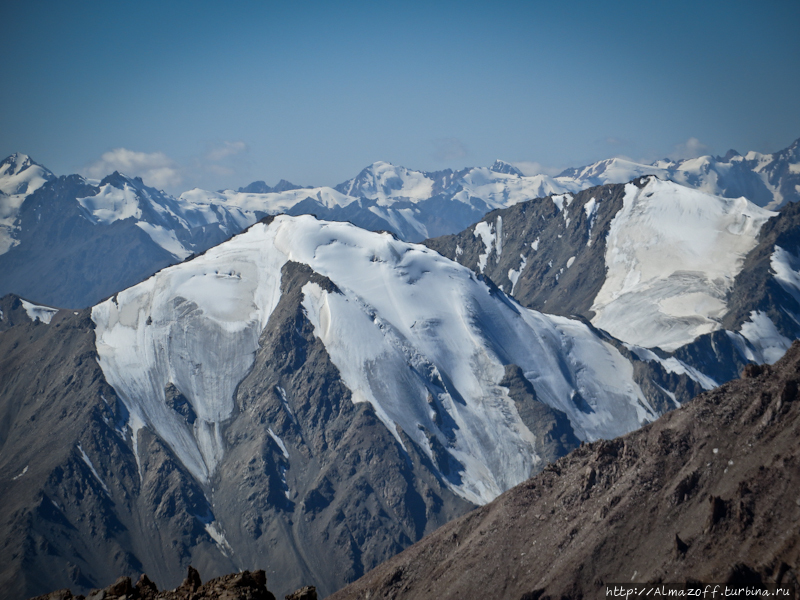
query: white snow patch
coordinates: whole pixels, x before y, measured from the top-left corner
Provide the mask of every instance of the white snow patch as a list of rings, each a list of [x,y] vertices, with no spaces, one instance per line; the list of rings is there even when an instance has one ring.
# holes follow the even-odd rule
[[[584,211],[585,211],[588,223],[587,242],[587,246],[591,246],[592,242],[591,235],[597,216],[597,207],[598,201],[593,196],[584,206]]]
[[[499,257],[502,253],[503,243],[503,229],[502,216],[498,215],[496,221],[495,231],[496,231],[496,251],[499,261]]]
[[[268,433],[280,448],[284,458],[288,459],[289,455],[286,447],[284,443],[280,437],[276,434],[275,434],[271,428],[268,428]]]
[[[784,289],[796,299],[800,304],[800,258],[788,251],[776,245],[770,259],[771,268],[775,273],[775,278]]]
[[[177,259],[182,260],[189,256],[192,252],[184,247],[178,240],[174,230],[169,230],[159,225],[153,225],[144,221],[140,221],[135,224],[144,231],[157,244],[175,256]]]
[[[489,256],[495,243],[496,237],[492,230],[492,226],[488,222],[482,221],[475,225],[473,232],[475,237],[480,237],[484,245],[486,251],[479,255],[478,267],[480,272],[483,273]]]
[[[671,399],[676,408],[680,408],[680,404],[677,400],[675,393],[671,392],[660,385],[654,382],[653,382],[660,391],[661,391]]]
[[[651,177],[642,190],[633,184],[626,185],[623,207],[612,220],[607,240],[605,260],[608,270],[606,279],[592,306],[595,316],[591,323],[621,340],[641,346],[658,346],[670,352],[701,335],[721,328],[719,320],[726,310],[726,296],[742,266],[743,258],[755,245],[758,232],[765,221],[776,214],[758,207],[744,198],[728,199],[714,196]]]
[[[110,496],[110,492],[108,487],[98,473],[92,462],[88,456],[82,448],[81,444],[78,442],[77,447],[85,464],[87,465],[97,481],[99,482],[106,494]]]
[[[132,447],[137,465],[137,469],[140,479],[140,483],[143,482],[143,475],[141,459],[138,449],[138,431],[144,427],[144,422],[135,414],[129,414],[129,418],[128,425],[131,431],[131,437]]]
[[[531,248],[535,251],[539,251],[538,250],[540,239],[538,236],[531,244]]]
[[[571,203],[574,197],[570,194],[562,194],[560,195],[553,195],[552,200],[556,206],[559,212],[563,212],[566,204],[567,208]]]
[[[30,319],[34,321],[38,320],[45,324],[49,324],[51,322],[52,318],[58,311],[58,309],[34,304],[24,300],[21,300],[22,305]]]
[[[512,283],[512,287],[510,293],[512,296],[518,280],[527,263],[527,259],[524,255],[520,254],[521,263],[520,263],[519,270],[510,269],[508,273],[508,278]]]
[[[17,480],[23,476],[28,472],[29,467],[27,464],[20,473],[13,477],[12,476],[12,481],[16,481]]]
[[[567,269],[571,267],[574,262],[576,257],[574,256],[573,256],[569,258],[566,264],[566,267]]]
[[[233,554],[233,550],[221,529],[217,529],[216,522],[212,522],[208,523],[204,523],[204,528],[206,531],[216,544],[224,556],[229,557]]]
[[[290,416],[292,420],[295,420],[295,416],[289,405],[286,392],[284,388],[280,386],[275,386],[280,395],[281,401],[285,409]]]
[[[741,329],[741,335],[748,340],[754,349],[754,353],[747,358],[761,364],[765,363],[773,364],[779,360],[791,346],[791,340],[780,334],[775,325],[765,312],[758,311],[751,311],[750,321],[743,323]]]

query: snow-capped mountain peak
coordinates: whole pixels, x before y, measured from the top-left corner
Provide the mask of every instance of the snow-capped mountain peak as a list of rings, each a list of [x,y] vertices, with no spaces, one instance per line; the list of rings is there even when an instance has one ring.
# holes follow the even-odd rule
[[[15,175],[33,164],[31,158],[27,155],[19,153],[14,153],[3,160],[0,164],[0,176],[5,175]]]
[[[582,167],[566,169],[554,179],[558,184],[579,189],[611,183],[624,183],[645,175],[655,175],[664,180],[669,180],[716,195],[731,198],[744,196],[757,205],[773,210],[788,202],[800,200],[800,138],[786,149],[772,154],[764,154],[752,151],[742,155],[732,149],[722,157],[704,156],[678,160],[662,159],[649,164],[618,157],[604,160]]]
[[[32,193],[47,181],[55,177],[49,170],[35,162],[27,154],[15,153],[0,162],[0,192],[7,195],[26,195]]]
[[[433,192],[434,180],[425,173],[412,170],[386,162],[378,161],[361,171],[358,176],[336,187],[340,191],[349,196],[362,197],[372,200],[376,200],[379,206],[387,206],[392,204],[397,200],[406,200],[414,202],[430,198]]]
[[[146,425],[157,431],[200,482],[208,480],[225,451],[220,435],[222,423],[232,414],[234,389],[251,368],[262,332],[281,297],[281,272],[289,260],[306,266],[335,285],[335,292],[310,282],[304,288],[303,310],[356,402],[369,402],[392,435],[403,445],[402,431],[436,462],[449,454],[459,474],[443,472],[453,491],[472,502],[484,503],[527,476],[541,460],[536,451],[537,440],[522,420],[504,383],[507,365],[517,365],[540,402],[566,414],[580,440],[611,437],[636,428],[657,416],[633,378],[632,365],[582,323],[527,310],[477,279],[470,270],[422,246],[404,243],[387,234],[372,233],[348,224],[319,221],[309,216],[278,216],[268,224],[261,223],[193,260],[167,269],[95,307],[92,314],[97,327],[97,350],[104,373],[129,408],[133,430]],[[169,385],[178,389],[190,404],[197,419],[189,426],[165,404],[164,394]]]
[[[490,170],[495,172],[522,177],[523,175],[521,171],[509,163],[498,159],[493,164],[490,168]]]
[[[22,204],[26,197],[41,187],[48,181],[55,178],[54,174],[34,161],[27,154],[15,153],[0,162],[0,255],[6,252],[11,248],[19,243],[15,235],[15,222]]]

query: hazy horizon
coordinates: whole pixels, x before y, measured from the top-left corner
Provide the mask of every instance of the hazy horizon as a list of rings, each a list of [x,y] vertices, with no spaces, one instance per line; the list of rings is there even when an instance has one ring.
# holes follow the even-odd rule
[[[78,172],[95,176],[118,169],[172,192],[193,188],[236,188],[261,179],[272,185],[282,178],[301,185],[336,185],[379,159],[423,171],[491,165],[495,158],[548,174],[616,155],[642,161],[744,151],[775,152],[800,137],[800,78],[799,4],[726,2],[656,4],[503,2],[371,3],[273,2],[122,4],[93,1],[78,5],[5,3],[0,10],[4,23],[12,24],[0,42],[5,58],[0,69],[7,86],[0,109],[0,154],[26,153],[58,174]]]

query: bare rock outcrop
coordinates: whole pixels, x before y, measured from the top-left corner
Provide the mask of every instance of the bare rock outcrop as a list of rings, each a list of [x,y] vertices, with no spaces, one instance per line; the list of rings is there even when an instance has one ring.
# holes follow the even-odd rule
[[[37,597],[31,600],[275,600],[275,596],[267,588],[267,579],[264,570],[244,571],[215,578],[203,584],[197,570],[189,565],[187,576],[180,586],[172,590],[159,591],[156,585],[143,573],[134,586],[129,576],[123,576],[106,588],[93,590],[86,596],[80,595],[74,596],[68,588]],[[294,598],[296,594],[302,594],[296,597],[303,600],[316,600],[315,588],[304,588],[288,596]],[[308,594],[309,589],[314,595]]]

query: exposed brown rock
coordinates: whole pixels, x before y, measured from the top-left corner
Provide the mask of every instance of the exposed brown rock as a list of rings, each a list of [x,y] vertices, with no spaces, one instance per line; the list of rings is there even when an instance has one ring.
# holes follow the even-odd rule
[[[202,583],[198,571],[190,565],[188,568],[187,576],[181,585],[178,589],[182,589],[190,591],[194,591],[201,587]]]
[[[292,593],[285,596],[285,600],[317,600],[317,595],[315,586],[306,586]]]
[[[178,588],[159,592],[156,585],[143,573],[135,587],[131,585],[130,577],[121,577],[113,584],[104,589],[93,590],[85,600],[275,600],[275,596],[266,588],[266,575],[262,569],[253,572],[245,571],[216,578],[202,584],[198,571],[189,565],[186,579]],[[37,597],[31,600],[83,600],[84,596],[73,596],[70,590],[66,589]],[[297,596],[297,600],[316,600],[316,594],[313,587],[300,589],[295,594],[309,590],[314,594]]]

